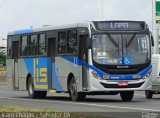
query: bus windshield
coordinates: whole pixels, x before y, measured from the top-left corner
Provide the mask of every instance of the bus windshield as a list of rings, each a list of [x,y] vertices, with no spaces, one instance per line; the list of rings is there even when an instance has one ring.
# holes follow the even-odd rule
[[[139,34],[135,33],[131,34],[119,34],[121,33],[115,34],[103,34],[93,35],[92,38],[92,45],[93,57],[94,61],[100,64],[115,65],[131,65],[142,64],[147,63],[150,59],[150,46],[149,35],[145,34]]]

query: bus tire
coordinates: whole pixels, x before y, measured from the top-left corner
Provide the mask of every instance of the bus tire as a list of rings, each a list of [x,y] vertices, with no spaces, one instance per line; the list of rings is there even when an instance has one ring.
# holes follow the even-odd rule
[[[76,102],[77,101],[81,101],[85,99],[86,95],[86,94],[81,92],[77,92],[77,88],[76,81],[74,77],[73,76],[69,83],[69,93],[71,100]]]
[[[120,94],[122,101],[127,102],[133,101],[132,100],[134,95],[134,91],[122,91],[124,92],[120,92]]]
[[[151,99],[153,96],[153,92],[148,90],[146,92],[145,90],[145,95],[147,99]]]
[[[27,84],[29,97],[34,98],[45,98],[47,94],[47,91],[34,91],[34,86],[33,82],[32,77],[29,77],[28,83]]]

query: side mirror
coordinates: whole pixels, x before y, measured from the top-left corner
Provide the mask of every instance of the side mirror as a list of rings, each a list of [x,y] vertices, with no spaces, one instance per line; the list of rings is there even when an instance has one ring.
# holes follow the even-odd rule
[[[154,45],[154,39],[152,34],[151,36],[151,41],[153,47]]]

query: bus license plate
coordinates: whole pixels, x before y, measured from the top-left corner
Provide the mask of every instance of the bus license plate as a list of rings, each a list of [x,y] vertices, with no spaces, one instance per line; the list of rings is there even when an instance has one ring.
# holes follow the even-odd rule
[[[118,82],[118,86],[128,86],[128,82]]]

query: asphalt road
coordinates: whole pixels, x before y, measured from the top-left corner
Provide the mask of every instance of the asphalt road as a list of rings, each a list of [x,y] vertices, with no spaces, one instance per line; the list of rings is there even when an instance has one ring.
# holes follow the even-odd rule
[[[142,118],[142,114],[153,115],[159,114],[156,118],[160,118],[160,95],[155,95],[154,94],[153,99],[146,99],[143,91],[136,92],[132,102],[122,102],[120,96],[121,95],[118,95],[113,96],[107,95],[87,96],[85,101],[81,102],[72,102],[70,99],[68,94],[64,93],[48,93],[47,97],[44,99],[31,99],[28,97],[28,93],[25,91],[20,91],[22,92],[16,91],[7,91],[7,87],[0,87],[0,105],[17,105],[31,108],[42,109],[52,109],[56,111],[73,112],[85,112],[98,115],[113,117],[122,118]]]

